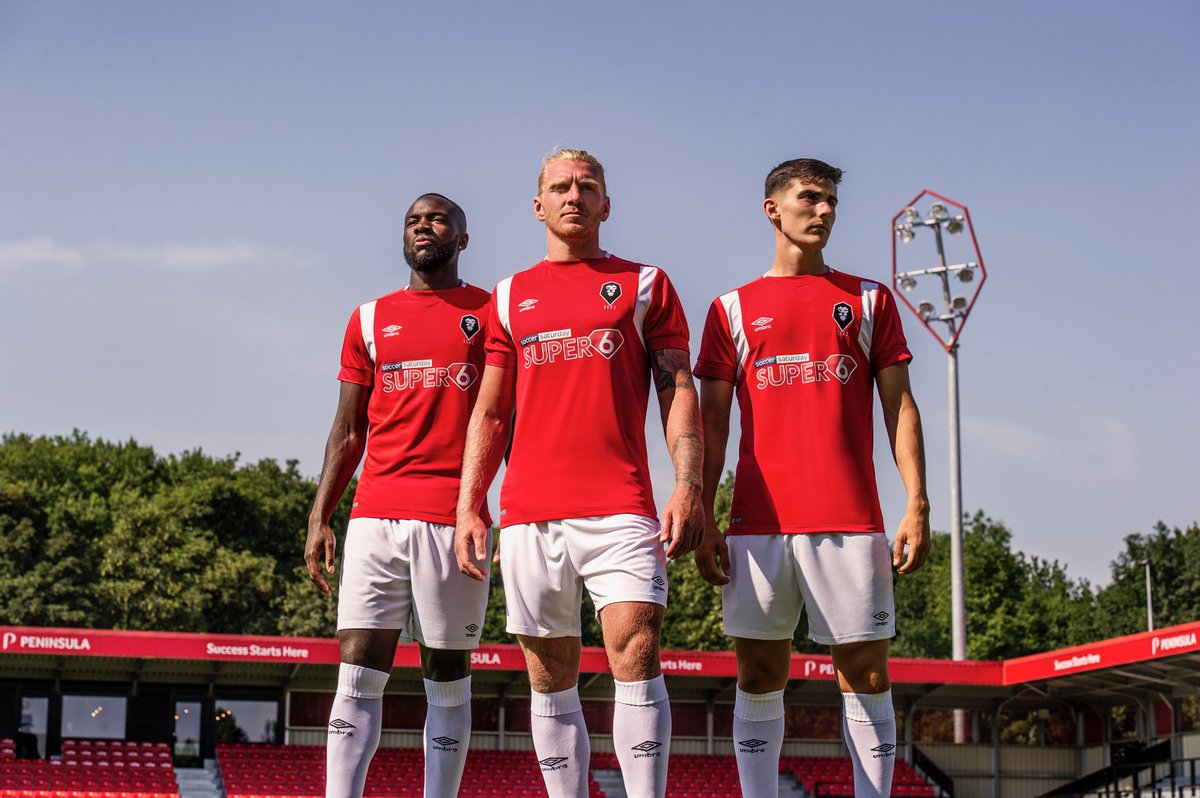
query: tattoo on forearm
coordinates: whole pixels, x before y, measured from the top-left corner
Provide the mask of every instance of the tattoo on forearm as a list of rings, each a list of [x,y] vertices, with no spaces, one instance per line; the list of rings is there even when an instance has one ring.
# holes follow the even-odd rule
[[[660,393],[668,389],[696,391],[687,355],[683,350],[669,349],[652,352],[651,363],[656,389]]]
[[[697,489],[702,489],[701,471],[703,460],[703,450],[700,436],[694,433],[681,433],[671,442],[670,451],[676,470],[676,482],[687,484]]]

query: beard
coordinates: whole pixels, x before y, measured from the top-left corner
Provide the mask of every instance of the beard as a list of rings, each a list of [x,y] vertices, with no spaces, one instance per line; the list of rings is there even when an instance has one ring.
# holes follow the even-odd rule
[[[439,270],[451,261],[458,249],[457,244],[449,243],[441,246],[430,247],[417,251],[406,247],[403,253],[406,263],[416,271],[427,272]]]

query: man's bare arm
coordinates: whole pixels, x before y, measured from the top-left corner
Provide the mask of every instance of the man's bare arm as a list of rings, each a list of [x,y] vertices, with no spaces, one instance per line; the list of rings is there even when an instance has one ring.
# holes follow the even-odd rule
[[[327,442],[322,470],[309,518],[304,557],[310,579],[328,596],[332,593],[323,573],[333,574],[336,539],[328,522],[360,462],[365,448],[367,436],[367,406],[371,391],[370,387],[342,381],[334,420]],[[322,556],[324,560],[324,573],[321,569]]]
[[[718,526],[715,516],[715,496],[723,475],[725,451],[728,440],[730,415],[734,385],[728,381],[712,378],[701,378],[701,393],[700,406],[703,426],[704,453],[702,502],[705,515],[705,525],[695,558],[699,574],[710,584],[722,585],[729,583],[729,553],[724,536]]]
[[[911,391],[907,362],[892,365],[877,372],[876,378],[884,419],[896,464],[908,495],[906,510],[898,528],[893,550],[893,562],[901,574],[912,573],[921,567],[927,559],[931,545],[929,518],[930,507],[927,493],[923,436],[919,411]],[[907,558],[901,563],[906,545],[908,549]]]
[[[685,350],[665,349],[652,353],[651,363],[668,450],[673,461],[676,479],[674,491],[663,512],[660,540],[670,540],[666,552],[668,558],[673,559],[694,550],[698,544],[703,527],[703,510],[700,500],[703,484],[703,438],[696,387],[691,373],[689,356]]]
[[[510,437],[515,399],[515,375],[511,370],[489,365],[484,370],[480,389],[467,430],[459,495],[455,539],[455,552],[460,571],[480,581],[486,578],[484,572],[475,564],[486,556],[487,529],[479,513],[488,489],[498,470]]]

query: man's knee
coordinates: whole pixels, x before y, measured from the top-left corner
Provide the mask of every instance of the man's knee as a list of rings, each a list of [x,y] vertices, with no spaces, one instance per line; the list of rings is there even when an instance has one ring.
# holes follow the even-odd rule
[[[519,635],[518,639],[525,653],[531,687],[535,692],[545,693],[560,692],[577,686],[581,644],[581,639],[577,637],[537,638]]]
[[[448,682],[461,680],[470,675],[470,650],[433,649],[428,648],[420,645],[421,662],[423,677],[431,681],[440,682]]]
[[[341,662],[380,671],[390,672],[394,659],[400,630],[378,629],[344,629],[337,633],[340,651]]]
[[[605,644],[615,678],[621,681],[639,681],[654,678],[660,673],[659,646],[663,609],[660,605],[640,602],[624,602],[606,606],[601,611],[601,622]]]
[[[738,686],[744,692],[755,694],[773,692],[784,689],[787,683],[791,660],[791,640],[754,640],[743,638],[735,638],[735,649],[737,654]]]
[[[882,693],[890,688],[887,666],[889,640],[878,640],[832,646],[831,651],[840,689],[844,692],[869,693]]]

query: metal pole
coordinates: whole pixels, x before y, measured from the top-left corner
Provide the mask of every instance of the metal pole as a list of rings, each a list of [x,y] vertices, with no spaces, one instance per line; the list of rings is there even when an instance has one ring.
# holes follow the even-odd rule
[[[1145,569],[1146,597],[1147,619],[1148,631],[1154,631],[1151,573],[1150,562],[1147,558],[1144,562]]]

